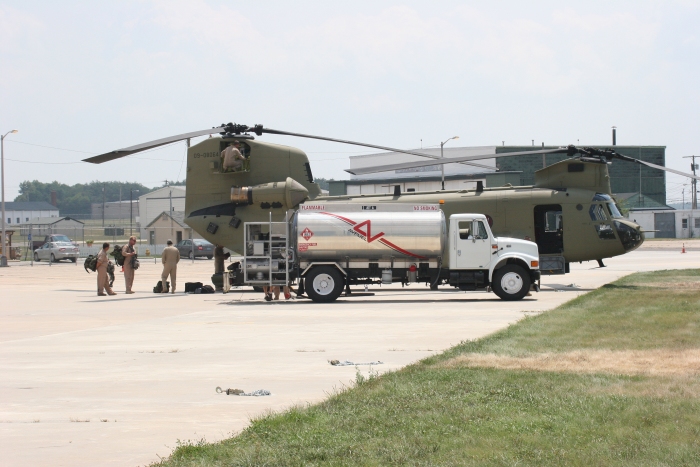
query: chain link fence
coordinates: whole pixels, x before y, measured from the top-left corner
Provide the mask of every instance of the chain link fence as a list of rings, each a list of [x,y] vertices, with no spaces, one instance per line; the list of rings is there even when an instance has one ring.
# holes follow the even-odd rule
[[[181,240],[188,239],[193,235],[200,239],[190,228],[152,227],[142,230],[136,224],[122,223],[106,223],[103,227],[100,221],[93,221],[87,220],[81,225],[39,225],[24,225],[13,228],[11,236],[8,232],[8,239],[11,244],[11,253],[10,258],[25,261],[31,260],[34,251],[45,243],[48,236],[53,235],[66,235],[78,248],[80,258],[98,254],[104,242],[110,243],[110,252],[115,245],[126,245],[131,235],[137,238],[136,249],[139,257],[158,257],[167,245],[166,240],[171,239],[175,245]]]

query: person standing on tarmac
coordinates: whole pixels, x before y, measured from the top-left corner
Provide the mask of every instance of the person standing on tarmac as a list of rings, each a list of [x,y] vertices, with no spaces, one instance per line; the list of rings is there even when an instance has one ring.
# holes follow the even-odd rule
[[[116,295],[113,291],[109,284],[109,279],[107,271],[109,260],[107,253],[110,247],[109,243],[103,243],[103,249],[98,253],[96,266],[97,276],[97,296]],[[104,294],[106,290],[107,294]]]
[[[180,259],[180,254],[177,248],[173,246],[172,240],[168,239],[167,242],[167,246],[163,251],[161,256],[163,267],[163,271],[161,276],[163,287],[163,293],[167,293],[165,287],[168,276],[170,276],[170,280],[171,284],[170,293],[174,294],[176,287],[176,280],[177,264]]]
[[[134,279],[135,272],[133,268],[133,264],[136,257],[136,253],[134,247],[136,243],[136,237],[131,235],[128,245],[122,249],[122,254],[124,257],[124,263],[123,269],[125,281],[126,289],[126,294],[133,294],[132,288]]]

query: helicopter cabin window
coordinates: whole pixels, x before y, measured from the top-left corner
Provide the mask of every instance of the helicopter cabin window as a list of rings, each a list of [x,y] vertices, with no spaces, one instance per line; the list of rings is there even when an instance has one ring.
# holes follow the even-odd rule
[[[220,142],[220,152],[219,161],[212,163],[216,172],[223,173],[227,173],[250,172],[250,147],[245,141],[225,139]]]
[[[592,221],[597,221],[595,222],[603,221],[607,221],[607,217],[604,209],[602,204],[592,204],[589,210],[589,213]]]

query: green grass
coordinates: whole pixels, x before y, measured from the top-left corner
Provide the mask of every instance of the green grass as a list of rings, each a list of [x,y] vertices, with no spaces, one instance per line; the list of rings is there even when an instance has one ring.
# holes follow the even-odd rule
[[[358,377],[356,387],[337,393],[321,404],[293,408],[283,413],[260,417],[238,436],[211,445],[203,441],[181,443],[170,457],[156,466],[308,466],[320,465],[513,466],[569,465],[576,466],[663,466],[700,465],[700,379],[696,374],[670,377],[628,376],[617,374],[587,374],[449,366],[444,362],[459,355],[482,353],[516,356],[581,349],[641,350],[658,349],[688,349],[700,347],[697,329],[700,306],[700,270],[636,274],[578,298],[554,310],[522,321],[482,340],[466,342],[442,354],[381,377]]]

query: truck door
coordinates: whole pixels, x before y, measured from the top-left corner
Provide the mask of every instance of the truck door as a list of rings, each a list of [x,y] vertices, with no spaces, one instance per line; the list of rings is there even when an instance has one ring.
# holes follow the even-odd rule
[[[458,269],[488,269],[491,258],[491,240],[489,237],[488,231],[481,220],[470,220],[468,221],[459,221],[458,228],[455,232],[455,245],[457,257],[456,265],[451,267]]]
[[[540,254],[561,254],[563,251],[563,222],[562,209],[561,205],[539,205],[534,208],[535,243],[537,243]]]

